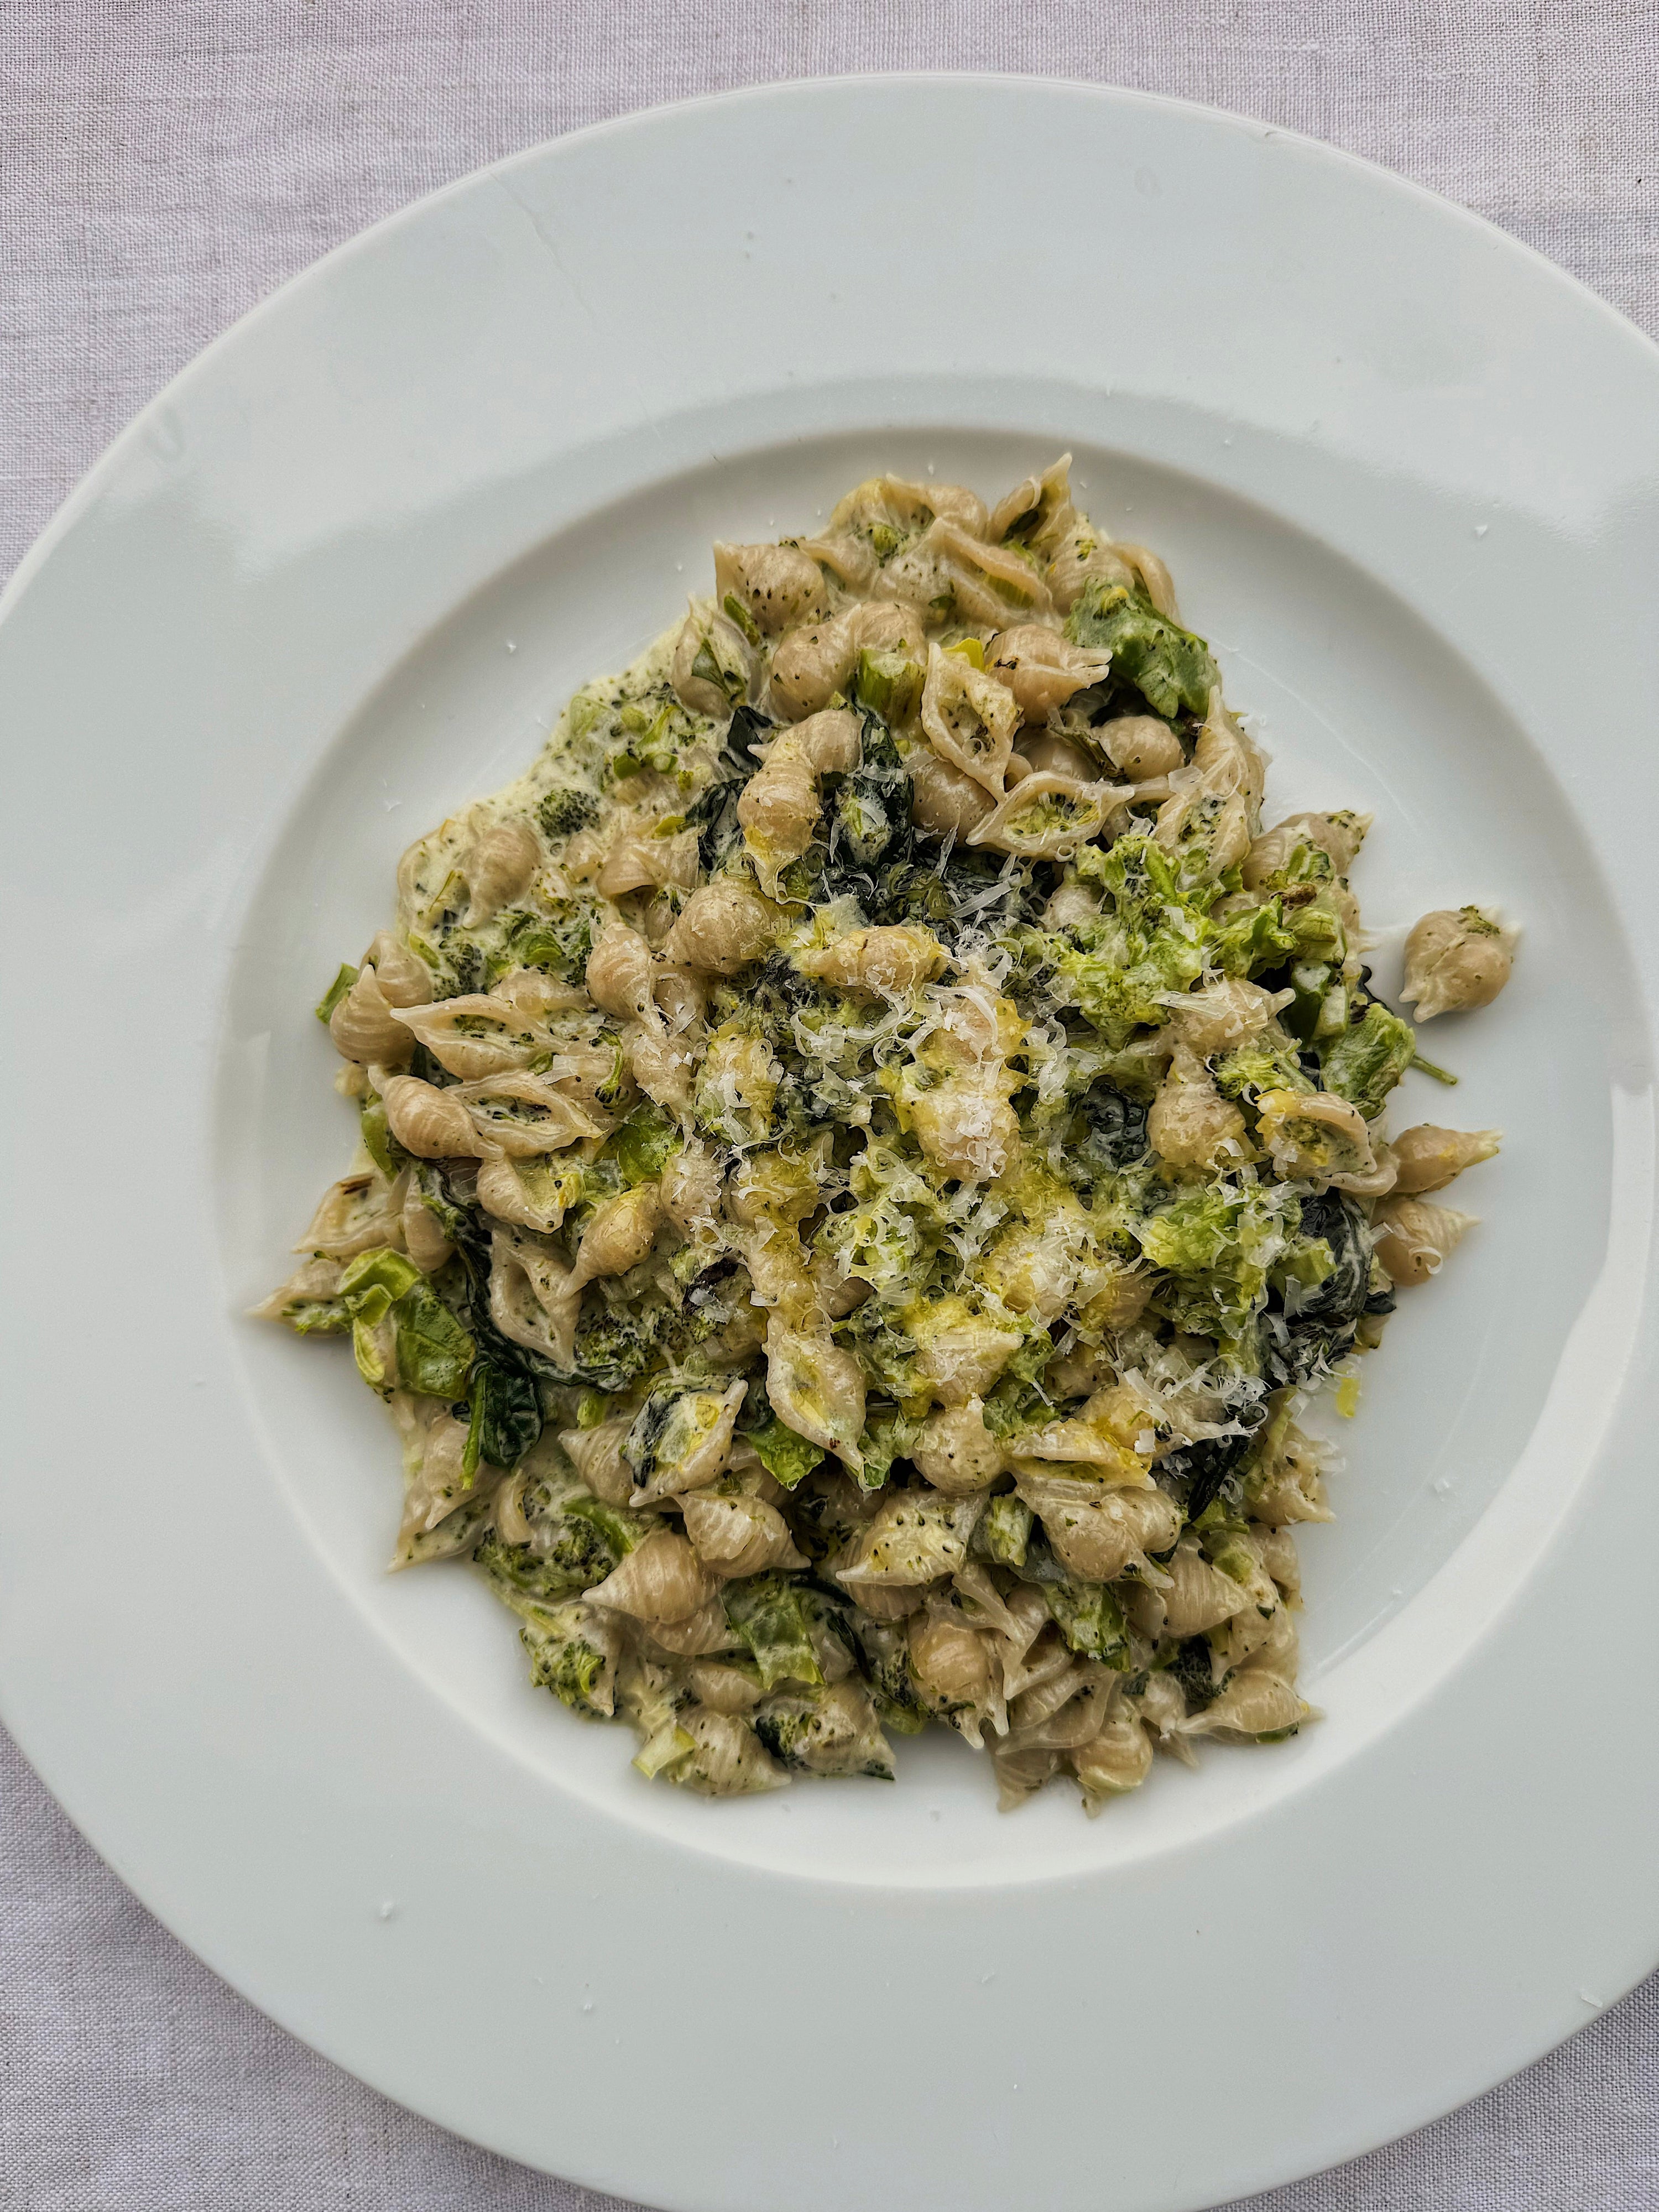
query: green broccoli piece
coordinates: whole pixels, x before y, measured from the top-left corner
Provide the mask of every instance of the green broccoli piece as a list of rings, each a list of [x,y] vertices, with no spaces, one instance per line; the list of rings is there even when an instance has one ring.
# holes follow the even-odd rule
[[[619,1512],[578,1489],[556,1498],[544,1488],[538,1498],[533,1490],[525,1501],[538,1538],[533,1545],[511,1544],[495,1531],[484,1538],[474,1554],[477,1563],[504,1587],[544,1602],[569,1598],[603,1582],[653,1524],[646,1518]]]
[[[854,702],[882,716],[889,723],[904,720],[914,710],[921,696],[925,671],[915,659],[898,651],[876,652],[861,650],[853,687]]]
[[[1076,1653],[1100,1661],[1117,1671],[1127,1671],[1133,1661],[1122,1611],[1109,1584],[1062,1577],[1042,1585],[1042,1593],[1050,1613],[1068,1647]]]
[[[1417,1047],[1413,1028],[1379,1002],[1372,1000],[1360,1018],[1321,1049],[1325,1088],[1354,1104],[1368,1121],[1382,1111],[1388,1097],[1413,1061]]]
[[[353,965],[343,963],[314,1011],[317,1018],[326,1026],[333,1012],[357,980],[359,969]]]
[[[992,1498],[975,1530],[974,1550],[981,1550],[992,1562],[1018,1570],[1025,1565],[1034,1516],[1031,1509],[1016,1495],[1008,1493]]]
[[[1217,665],[1202,640],[1158,614],[1141,591],[1091,578],[1066,621],[1066,635],[1074,645],[1112,653],[1112,674],[1125,678],[1139,690],[1156,714],[1172,720],[1183,709],[1196,715],[1206,713],[1211,689],[1219,681]]]
[[[519,912],[502,915],[503,965],[538,968],[568,981],[580,980],[596,934],[604,923],[599,903],[588,898],[554,900],[544,913]]]
[[[817,1658],[799,1581],[776,1572],[727,1582],[720,1594],[728,1624],[744,1643],[759,1669],[763,1687],[769,1690],[786,1680],[811,1686],[822,1685],[823,1677]]]
[[[602,803],[592,793],[574,789],[560,789],[549,792],[539,802],[536,810],[537,818],[550,843],[559,843],[599,820]]]
[[[619,1394],[651,1364],[675,1319],[671,1310],[660,1301],[643,1301],[632,1307],[608,1305],[591,1300],[578,1328],[574,1347],[574,1378],[610,1395]]]

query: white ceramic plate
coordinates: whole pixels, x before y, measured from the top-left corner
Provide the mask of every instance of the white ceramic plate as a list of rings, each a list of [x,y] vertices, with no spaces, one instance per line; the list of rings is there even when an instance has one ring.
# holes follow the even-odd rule
[[[11,793],[6,955],[12,1112],[0,1663],[4,1717],[100,1849],[189,1944],[293,2031],[410,2106],[531,2163],[670,2208],[1191,2208],[1319,2166],[1425,2120],[1531,2057],[1626,1988],[1659,1954],[1654,1749],[1650,1024],[1656,903],[1659,353],[1562,276],[1463,213],[1319,146],[1193,108],[1051,83],[942,77],[783,86],[581,133],[462,184],[333,255],[218,343],[142,416],[71,501],[12,587],[0,635]],[[948,1741],[902,1745],[898,1787],[819,1786],[714,1806],[640,1781],[623,1734],[584,1728],[526,1684],[510,1620],[464,1574],[380,1575],[397,1508],[390,1438],[343,1364],[238,1316],[268,1285],[349,1136],[311,1003],[388,912],[397,853],[448,808],[515,774],[574,684],[623,660],[706,576],[708,539],[787,531],[873,469],[967,477],[990,494],[1066,446],[1099,519],[1160,549],[1273,751],[1279,799],[1376,809],[1360,882],[1369,919],[1493,897],[1527,925],[1516,984],[1493,1012],[1431,1034],[1464,1076],[1451,1118],[1510,1133],[1478,1189],[1486,1225],[1393,1326],[1336,1489],[1339,1524],[1306,1538],[1308,1676],[1329,1718],[1277,1753],[1213,1753],[1090,1823],[1062,1790],[1000,1819],[982,1765]]]

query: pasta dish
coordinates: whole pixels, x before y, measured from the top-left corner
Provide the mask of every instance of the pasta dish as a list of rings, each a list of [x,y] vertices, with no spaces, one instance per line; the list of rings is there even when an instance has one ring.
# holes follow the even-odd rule
[[[1497,1132],[1385,1128],[1390,1093],[1418,1057],[1414,1027],[1374,993],[1352,876],[1368,817],[1306,811],[1263,826],[1265,762],[1152,551],[1109,538],[1076,507],[1065,459],[988,507],[966,488],[876,477],[855,488],[815,537],[714,547],[714,591],[627,670],[577,692],[526,776],[421,839],[399,864],[397,916],[321,1001],[361,1141],[301,1242],[299,1271],[258,1310],[305,1336],[342,1338],[402,1438],[404,1493],[395,1565],[466,1560],[515,1617],[533,1680],[580,1715],[631,1723],[641,1773],[716,1796],[772,1789],[795,1775],[892,1777],[892,1740],[939,1723],[989,1756],[1005,1806],[1065,1775],[1093,1811],[1202,1739],[1275,1743],[1314,1717],[1297,1690],[1298,1524],[1328,1520],[1328,1454],[1297,1419],[1328,1386],[1345,1406],[1401,1291],[1426,1283],[1471,1224],[1434,1194],[1497,1149]],[[1509,977],[1513,936],[1489,909],[1469,904],[1424,916],[1407,942],[1404,999],[1422,1019],[1489,1003]]]

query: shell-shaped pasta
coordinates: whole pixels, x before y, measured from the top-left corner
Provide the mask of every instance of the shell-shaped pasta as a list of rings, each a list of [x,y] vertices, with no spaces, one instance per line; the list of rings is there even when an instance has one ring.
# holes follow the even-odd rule
[[[718,1479],[727,1465],[736,1417],[742,1406],[746,1385],[738,1378],[726,1391],[678,1389],[671,1385],[653,1391],[632,1425],[623,1450],[640,1485],[629,1501],[635,1508],[697,1489]]]
[[[615,1610],[648,1625],[684,1621],[716,1595],[716,1586],[684,1534],[659,1528],[645,1537],[604,1580],[586,1593],[586,1602]]]
[[[654,959],[651,948],[640,933],[619,921],[608,923],[592,945],[586,968],[586,988],[594,1004],[619,1020],[634,1020],[655,1030],[661,1027],[661,1018],[653,1000]]]
[[[699,871],[698,832],[688,829],[665,836],[653,834],[625,835],[616,839],[607,851],[596,880],[601,895],[614,899],[646,887],[690,889],[696,884]]]
[[[1244,800],[1254,829],[1265,787],[1267,759],[1225,707],[1218,685],[1211,690],[1207,715],[1194,746],[1192,766],[1198,771],[1196,791],[1224,798],[1239,796]]]
[[[855,1592],[860,1613],[874,1621],[887,1624],[901,1622],[920,1609],[926,1600],[927,1584],[878,1586],[864,1584]]]
[[[629,1415],[600,1423],[592,1429],[560,1431],[557,1441],[589,1490],[604,1502],[617,1506],[625,1505],[635,1486],[634,1473],[623,1456],[623,1447],[634,1422]]]
[[[1042,1521],[1056,1555],[1067,1572],[1090,1581],[1115,1581],[1132,1564],[1145,1573],[1150,1567],[1149,1553],[1166,1551],[1179,1534],[1182,1516],[1172,1500],[1158,1487],[1110,1488],[1092,1480],[1051,1472],[1033,1460],[1016,1468],[1017,1492]]]
[[[451,1094],[464,1106],[477,1133],[481,1158],[497,1152],[520,1160],[540,1157],[603,1135],[609,1125],[598,1120],[556,1086],[551,1079],[519,1068],[453,1086]]]
[[[1266,1571],[1260,1540],[1251,1535],[1252,1566],[1261,1585],[1259,1603],[1248,1606],[1208,1637],[1212,1669],[1218,1681],[1241,1667],[1278,1675],[1287,1681],[1295,1680],[1299,1662],[1298,1641],[1291,1613],[1279,1601],[1276,1586]]]
[[[1316,1717],[1290,1682],[1271,1672],[1245,1668],[1228,1681],[1211,1705],[1179,1724],[1179,1733],[1188,1738],[1210,1736],[1256,1738],[1283,1734]]]
[[[1139,1692],[1124,1700],[1128,1709],[1136,1714],[1151,1733],[1158,1748],[1166,1750],[1186,1763],[1194,1763],[1190,1747],[1174,1732],[1186,1716],[1186,1698],[1180,1684],[1166,1672],[1151,1672]]]
[[[692,892],[662,948],[667,959],[701,975],[734,976],[768,953],[783,921],[778,908],[751,887],[733,878],[720,878]]]
[[[1002,1446],[985,1425],[982,1401],[975,1396],[963,1406],[938,1409],[927,1418],[910,1454],[914,1465],[933,1488],[947,1497],[967,1497],[986,1490],[1006,1471],[1006,1461]]]
[[[1074,515],[1069,485],[1070,453],[1064,454],[1039,476],[1029,477],[1015,486],[994,508],[980,534],[994,544],[1013,536],[1041,550],[1046,548]]]
[[[716,1495],[704,1490],[687,1492],[679,1500],[688,1537],[705,1565],[721,1579],[746,1577],[772,1569],[787,1571],[804,1568],[810,1563],[795,1547],[787,1522],[775,1507],[760,1498]]]
[[[1195,1056],[1205,1057],[1232,1048],[1261,1030],[1295,995],[1290,989],[1275,994],[1242,978],[1224,978],[1172,1000],[1170,1030]]]
[[[778,739],[770,748],[766,762],[750,780],[738,799],[737,812],[763,890],[770,899],[778,897],[780,872],[806,851],[820,814],[817,774],[793,732]]]
[[[583,1234],[577,1253],[573,1281],[580,1284],[625,1273],[646,1257],[653,1243],[661,1218],[661,1204],[656,1183],[646,1182],[599,1205]]]
[[[761,1700],[763,1691],[756,1674],[739,1665],[713,1659],[695,1661],[687,1669],[688,1683],[699,1703],[713,1711],[741,1716],[752,1711]]]
[[[899,1000],[940,973],[947,962],[945,951],[931,930],[916,924],[856,928],[818,951],[797,955],[796,965],[804,972],[842,990]]]
[[[818,565],[810,554],[789,545],[771,544],[738,544],[716,541],[713,548],[715,587],[720,597],[735,596],[763,635],[775,636],[799,625],[826,618],[830,611],[828,596]]]
[[[945,1710],[982,1707],[990,1698],[994,1676],[990,1646],[985,1636],[948,1607],[913,1616],[908,1633],[908,1662],[916,1682],[930,1702]]]
[[[1318,1186],[1352,1189],[1366,1187],[1378,1169],[1364,1120],[1356,1105],[1329,1092],[1304,1093],[1275,1090],[1261,1093],[1257,1102],[1259,1138],[1282,1176],[1309,1181]]]
[[[581,1286],[557,1257],[532,1238],[509,1230],[498,1230],[492,1233],[489,1298],[491,1320],[504,1336],[567,1370],[572,1362]]]
[[[1097,1734],[1109,1706],[1115,1683],[1109,1676],[1104,1681],[1089,1667],[1076,1662],[1042,1683],[1024,1690],[1010,1704],[1007,1743],[1011,1750],[1037,1749],[1067,1751],[1079,1747]]]
[[[851,1560],[837,1570],[837,1580],[861,1600],[865,1589],[926,1583],[955,1573],[966,1562],[968,1544],[982,1508],[980,1499],[952,1499],[930,1491],[912,1489],[890,1495],[859,1535]]]
[[[506,1000],[483,994],[460,996],[395,1012],[394,1019],[417,1039],[447,1073],[469,1082],[523,1066],[549,1045],[546,1030]]]
[[[1097,1735],[1071,1753],[1069,1764],[1084,1792],[1085,1806],[1096,1812],[1110,1798],[1134,1790],[1145,1780],[1152,1759],[1152,1741],[1135,1713],[1126,1708],[1114,1712]]]
[[[1098,780],[1097,763],[1092,755],[1072,737],[1052,728],[1036,730],[1028,727],[1021,735],[1016,751],[1010,761],[1008,779],[1011,782],[1024,775],[1048,774],[1060,775],[1075,783],[1085,784]]]
[[[1050,559],[1042,573],[1054,607],[1062,613],[1070,610],[1087,582],[1097,579],[1106,584],[1133,587],[1139,580],[1127,560],[1083,516],[1077,515],[1057,532]]]
[[[691,1740],[691,1749],[681,1763],[668,1770],[676,1784],[711,1797],[749,1794],[784,1786],[790,1778],[771,1760],[750,1727],[739,1717],[706,1710],[684,1715],[680,1726]]]
[[[419,1079],[399,1074],[386,1079],[381,1094],[391,1134],[403,1148],[422,1160],[480,1157],[483,1146],[465,1103],[457,1097],[455,1087],[442,1090]]]
[[[1403,1132],[1389,1146],[1396,1167],[1395,1193],[1404,1195],[1421,1195],[1442,1189],[1468,1167],[1493,1158],[1499,1149],[1503,1132],[1491,1129],[1465,1133],[1423,1123]]]
[[[854,1681],[844,1680],[823,1686],[779,1692],[768,1698],[752,1723],[758,1736],[785,1766],[823,1776],[863,1776],[891,1780],[894,1771],[891,1751],[881,1732],[873,1705],[866,1692]]]
[[[1011,622],[1049,614],[1054,602],[1039,570],[1012,548],[988,545],[954,522],[940,516],[910,545],[888,562],[876,587],[882,594],[917,605],[935,605],[944,599],[963,623],[1004,627]]]
[[[1245,1122],[1238,1107],[1221,1096],[1201,1063],[1192,1053],[1178,1046],[1149,1112],[1146,1130],[1152,1147],[1169,1165],[1177,1168],[1210,1168],[1219,1159],[1247,1158]]]
[[[1377,1208],[1374,1221],[1376,1255],[1397,1287],[1415,1287],[1429,1279],[1476,1222],[1477,1217],[1435,1205],[1419,1196],[1389,1197]]]
[[[331,1037],[343,1056],[360,1063],[396,1066],[406,1065],[412,1049],[410,1037],[380,986],[374,968],[366,964],[334,1010],[328,1021]]]
[[[433,1273],[447,1264],[455,1248],[432,1210],[423,1200],[418,1184],[411,1179],[408,1183],[400,1212],[402,1242],[408,1256],[422,1273]]]
[[[743,631],[722,614],[694,600],[678,637],[671,665],[671,682],[678,698],[691,710],[724,721],[749,696],[757,659]]]
[[[343,1261],[364,1251],[403,1242],[399,1207],[392,1188],[377,1171],[350,1175],[332,1185],[325,1194],[302,1237],[291,1249],[297,1253],[310,1253]]]
[[[1138,583],[1158,613],[1179,624],[1181,617],[1172,578],[1164,561],[1149,549],[1132,541],[1115,541],[1114,550],[1134,572]]]
[[[883,601],[862,603],[831,621],[804,626],[787,635],[773,651],[769,693],[775,710],[787,720],[798,721],[825,708],[835,693],[846,690],[862,652],[904,653],[920,665],[925,651],[922,620],[914,606]]]
[[[740,1642],[731,1627],[719,1598],[714,1596],[683,1620],[672,1623],[659,1621],[652,1623],[647,1632],[652,1644],[664,1653],[683,1658],[726,1653],[738,1649]]]
[[[513,1158],[503,1156],[485,1161],[479,1168],[476,1189],[478,1203],[496,1219],[545,1236],[560,1227],[568,1209],[581,1194],[580,1167],[560,1164],[546,1158]]]
[[[442,1412],[429,1422],[419,1439],[419,1455],[407,1484],[396,1558],[408,1559],[415,1538],[429,1534],[458,1509],[480,1495],[477,1482],[468,1483],[462,1459],[467,1441],[468,1425]]]
[[[1345,811],[1334,813],[1301,812],[1286,817],[1254,840],[1241,868],[1242,879],[1247,890],[1260,889],[1273,873],[1285,867],[1298,846],[1312,846],[1328,854],[1338,878],[1346,876],[1358,855],[1373,817]]]
[[[427,965],[390,932],[383,931],[376,934],[365,956],[364,965],[373,967],[380,992],[390,1006],[403,1007],[429,1002],[433,996],[433,979]]]
[[[507,972],[491,986],[486,996],[509,1006],[529,1024],[542,1025],[551,1013],[586,1010],[588,1004],[586,994],[578,987],[566,984],[540,969],[519,967]]]
[[[1286,1526],[1251,1532],[1264,1565],[1279,1591],[1286,1607],[1299,1606],[1301,1585],[1301,1564],[1294,1537]]]
[[[463,919],[465,927],[475,928],[491,920],[501,908],[511,903],[527,886],[543,855],[535,831],[522,819],[507,819],[493,823],[475,838],[459,869],[469,891],[469,906]]]
[[[918,483],[886,476],[865,480],[842,498],[830,514],[831,530],[879,533],[883,528],[899,533],[918,531],[942,514],[977,535],[983,535],[987,519],[985,503],[969,489],[961,485]]]
[[[928,746],[912,750],[906,764],[912,783],[911,819],[933,836],[964,838],[990,816],[997,803],[983,785],[934,753]]]
[[[958,655],[930,645],[921,711],[922,729],[934,751],[950,764],[972,778],[1000,800],[1020,714],[1012,692]]]
[[[1151,1481],[1151,1432],[1137,1401],[1128,1394],[1113,1390],[1097,1394],[1078,1413],[1054,1419],[1041,1426],[1009,1437],[1006,1443],[1010,1465],[1042,1471],[1042,1462],[1057,1463],[1088,1475],[1104,1487],[1144,1486]],[[1126,1416],[1119,1398],[1125,1397],[1134,1409]],[[1133,1448],[1136,1437],[1145,1442],[1144,1450]],[[1127,1427],[1130,1442],[1121,1433]]]
[[[944,1174],[970,1183],[991,1181],[1002,1174],[1018,1139],[1018,1120],[1006,1097],[992,1086],[962,1079],[947,1081],[914,1099],[909,1108],[916,1139],[927,1159]]]
[[[860,766],[862,757],[862,731],[859,716],[849,708],[825,709],[808,717],[775,743],[781,745],[792,737],[815,775],[851,773]],[[769,763],[774,754],[769,749],[765,757]]]
[[[1272,1437],[1246,1479],[1247,1508],[1254,1521],[1275,1528],[1300,1522],[1328,1522],[1334,1517],[1327,1504],[1323,1474],[1326,1449],[1287,1420],[1281,1428],[1276,1422]]]
[[[1142,714],[1109,719],[1094,732],[1095,738],[1121,773],[1139,781],[1165,776],[1182,767],[1185,757],[1179,738],[1170,726],[1158,717]]]
[[[1401,994],[1403,1001],[1413,1005],[1419,1023],[1445,1012],[1475,1009],[1490,1004],[1504,988],[1511,973],[1514,938],[1489,911],[1472,904],[1455,910],[1438,910],[1424,915],[1411,930],[1405,946],[1405,977]]]
[[[1023,1750],[1012,1752],[994,1745],[991,1754],[999,1787],[999,1810],[1005,1813],[1016,1810],[1059,1771],[1061,1754],[1048,1750]]]
[[[1113,811],[1130,795],[1128,787],[1097,782],[1081,783],[1056,772],[1039,772],[1024,775],[998,804],[990,816],[969,834],[967,843],[1024,857],[1055,860],[1069,858],[1080,844],[1096,837],[1105,827]]]
[[[1135,1626],[1153,1640],[1165,1635],[1183,1638],[1214,1629],[1244,1609],[1251,1602],[1247,1591],[1204,1558],[1196,1539],[1185,1535],[1163,1565],[1167,1580],[1158,1587],[1141,1585],[1126,1593],[1127,1609]]]
[[[837,531],[799,541],[799,550],[807,554],[823,568],[828,568],[846,589],[862,595],[872,587],[879,570],[879,562],[872,544],[848,531]]]
[[[1079,690],[1103,680],[1110,669],[1110,653],[1089,651],[1070,644],[1060,634],[1038,623],[1017,625],[996,635],[986,648],[986,672],[1010,689],[1026,721],[1042,721]]]
[[[623,1025],[621,1042],[629,1074],[641,1092],[678,1119],[688,1111],[693,1093],[696,1058],[695,1049],[689,1044],[630,1021]]]
[[[813,1334],[788,1327],[776,1309],[769,1318],[766,1338],[768,1394],[776,1416],[796,1433],[836,1454],[855,1475],[864,1464],[857,1444],[865,1423],[866,1389],[863,1372],[854,1355],[836,1346],[827,1333]]]

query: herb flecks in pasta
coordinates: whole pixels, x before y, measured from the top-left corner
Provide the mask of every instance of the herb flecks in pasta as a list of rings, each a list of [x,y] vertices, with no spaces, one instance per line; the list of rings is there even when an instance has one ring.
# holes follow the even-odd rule
[[[848,495],[817,538],[714,547],[714,592],[627,671],[579,691],[526,777],[412,846],[399,867],[398,923],[340,971],[316,1010],[343,1056],[362,1142],[301,1241],[299,1270],[259,1310],[306,1336],[343,1338],[403,1437],[406,1499],[393,1564],[467,1559],[516,1618],[533,1680],[584,1717],[632,1723],[642,1774],[713,1795],[770,1790],[799,1775],[892,1778],[890,1739],[939,1723],[991,1758],[1005,1806],[1065,1774],[1095,1811],[1201,1737],[1276,1742],[1312,1717],[1297,1688],[1295,1524],[1329,1519],[1322,1448],[1297,1425],[1306,1399],[1379,1337],[1397,1290],[1427,1283],[1473,1224],[1432,1194],[1497,1150],[1498,1132],[1384,1128],[1390,1094],[1416,1056],[1413,1027],[1371,994],[1351,873],[1370,825],[1351,811],[1262,820],[1266,758],[1224,702],[1219,671],[1153,553],[1106,538],[1074,504],[1064,459],[989,507],[967,489],[875,477]],[[1508,979],[1514,937],[1481,908],[1429,915],[1411,935],[1406,992],[1421,1017],[1486,1004]]]

